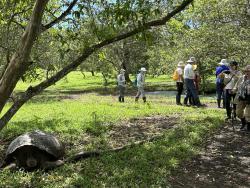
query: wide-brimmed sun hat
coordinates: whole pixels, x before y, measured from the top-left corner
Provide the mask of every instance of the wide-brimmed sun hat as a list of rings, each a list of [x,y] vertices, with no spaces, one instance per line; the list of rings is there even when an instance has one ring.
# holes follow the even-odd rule
[[[250,72],[250,65],[248,65],[244,68],[244,72]]]
[[[146,68],[142,67],[140,70],[140,71],[145,72],[147,71]]]
[[[193,63],[195,62],[190,59],[185,62],[189,63]]]
[[[196,61],[195,57],[190,57],[190,60],[194,62],[196,62]]]
[[[120,72],[125,72],[125,69],[120,69]]]
[[[179,61],[177,66],[180,67],[184,67],[185,65],[183,61]]]
[[[226,65],[227,67],[228,64],[226,59],[221,59],[221,61],[217,64],[222,65]]]

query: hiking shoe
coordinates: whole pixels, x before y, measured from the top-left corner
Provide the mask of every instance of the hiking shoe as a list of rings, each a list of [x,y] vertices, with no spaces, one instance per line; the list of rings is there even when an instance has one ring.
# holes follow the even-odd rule
[[[199,104],[195,105],[199,108],[202,107],[207,107],[207,105],[203,104]]]
[[[240,130],[244,130],[246,126],[244,123],[242,126],[241,124]]]
[[[246,131],[246,129],[241,127],[240,130],[241,131]]]
[[[250,133],[250,130],[244,129],[240,129],[240,132],[249,133]]]

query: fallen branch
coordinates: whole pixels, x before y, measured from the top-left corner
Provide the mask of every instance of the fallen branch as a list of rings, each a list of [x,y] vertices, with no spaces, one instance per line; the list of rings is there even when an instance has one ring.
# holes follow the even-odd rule
[[[118,152],[123,151],[127,149],[132,148],[132,147],[145,144],[147,142],[152,142],[160,139],[165,135],[158,135],[153,137],[152,137],[149,139],[144,140],[140,141],[130,144],[123,146],[108,150],[104,151],[96,151],[80,152],[69,157],[64,161],[67,162],[77,162],[77,161],[91,157],[97,157],[110,152]]]

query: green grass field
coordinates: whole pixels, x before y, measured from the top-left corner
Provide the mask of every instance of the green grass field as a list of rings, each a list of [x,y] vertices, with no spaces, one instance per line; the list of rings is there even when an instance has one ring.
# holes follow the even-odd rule
[[[79,71],[75,71],[68,74],[65,78],[53,85],[46,89],[46,91],[51,93],[58,92],[70,93],[83,92],[96,92],[104,94],[108,92],[109,93],[114,93],[116,90],[116,77],[114,76],[108,80],[108,85],[104,87],[104,81],[102,76],[99,72],[93,76],[89,72],[85,72],[84,75]],[[146,91],[154,91],[156,90],[161,91],[172,90],[176,90],[175,82],[172,80],[171,76],[167,75],[161,75],[157,77],[153,77],[149,75],[146,75]],[[39,81],[34,82],[30,83],[20,81],[15,88],[15,92],[25,91],[30,85],[33,86],[39,83]],[[211,93],[215,92],[215,86],[214,82],[211,77],[204,87],[205,93]],[[129,85],[128,89],[130,92],[133,90],[133,86]],[[131,81],[135,80],[134,75],[130,75]]]
[[[131,96],[125,98],[125,103],[118,103],[115,95],[102,95],[95,93],[91,93],[78,95],[58,94],[58,91],[67,90],[83,90],[89,87],[93,88],[102,87],[102,81],[100,76],[85,78],[79,73],[72,73],[68,78],[49,88],[52,94],[48,92],[36,97],[22,107],[15,116],[3,130],[0,135],[1,144],[0,147],[0,158],[3,158],[3,154],[8,143],[17,136],[28,131],[38,129],[52,133],[58,136],[65,144],[67,157],[79,151],[105,150],[112,147],[109,136],[117,125],[118,129],[121,122],[127,122],[133,118],[158,116],[175,118],[175,128],[159,132],[161,136],[159,139],[139,145],[135,145],[119,152],[108,152],[97,158],[90,158],[82,160],[76,163],[67,163],[63,166],[47,172],[40,170],[32,172],[26,172],[22,170],[12,172],[7,170],[0,173],[0,187],[52,187],[56,188],[67,187],[162,187],[167,187],[168,183],[166,180],[171,170],[177,167],[181,162],[189,159],[199,151],[207,136],[220,127],[222,123],[224,114],[219,110],[212,108],[196,108],[176,106],[174,97],[148,95],[148,103],[144,104],[140,101],[139,103],[134,103],[134,98]],[[29,84],[19,83],[17,87],[18,92],[24,90]],[[163,77],[155,79],[150,78],[152,82],[157,82],[164,81]],[[202,102],[206,103],[214,100],[209,98],[202,98]],[[133,143],[133,139],[127,140],[125,144]],[[111,87],[115,87],[115,82]],[[120,134],[121,139],[124,136]]]
[[[103,83],[105,82],[104,81],[101,74],[99,73],[95,74],[95,76],[92,76],[91,73],[87,72],[83,74],[79,71],[76,71],[69,73],[66,77],[54,85],[48,88],[47,90],[52,91],[59,91],[57,90],[64,91],[82,91],[80,90],[89,91],[94,91],[99,90],[104,88]],[[156,77],[152,77],[148,75],[147,76],[146,81],[149,88],[155,86],[159,86],[159,87],[163,85],[174,86],[174,82],[172,80],[170,76],[163,75]],[[17,92],[26,90],[31,84],[33,86],[39,83],[39,81],[37,81],[30,83],[20,81],[17,85],[15,91]],[[116,79],[114,75],[114,78],[110,78],[108,81],[108,88],[111,89],[116,87]],[[132,82],[134,80],[134,76],[132,75],[131,74],[131,78]],[[173,86],[171,89],[175,89]]]

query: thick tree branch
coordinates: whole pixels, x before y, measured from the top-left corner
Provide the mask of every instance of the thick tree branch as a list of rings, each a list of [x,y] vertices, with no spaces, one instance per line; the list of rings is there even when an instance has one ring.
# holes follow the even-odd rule
[[[73,0],[69,5],[67,9],[57,18],[44,26],[43,25],[42,31],[44,31],[52,27],[56,24],[58,23],[66,17],[71,11],[76,4],[78,0]]]
[[[21,107],[24,103],[28,101],[29,99],[38,94],[48,87],[54,84],[65,76],[69,73],[74,70],[85,60],[94,52],[101,48],[110,44],[116,42],[134,35],[138,33],[148,29],[154,26],[158,26],[163,25],[174,16],[178,13],[185,9],[193,0],[184,0],[182,4],[175,9],[164,17],[160,19],[151,21],[146,23],[140,27],[137,28],[129,32],[115,36],[115,37],[105,40],[102,42],[91,47],[85,49],[80,57],[79,57],[70,64],[65,67],[50,78],[33,87],[28,88],[25,93],[23,93],[20,97],[10,108],[2,117],[0,120],[0,130],[2,129]]]
[[[109,39],[105,40],[102,42],[96,45],[95,44],[95,48],[100,48],[107,45],[121,40],[129,37],[146,30],[149,29],[154,26],[158,26],[165,25],[168,20],[169,20],[175,15],[185,9],[185,7],[189,5],[194,0],[184,0],[182,4],[175,9],[164,17],[160,19],[154,20],[143,24],[142,26],[135,29],[131,31],[117,36]]]
[[[12,22],[21,27],[22,30],[25,30],[25,26],[21,24],[15,20],[12,21]]]
[[[165,136],[163,134],[161,135],[157,135],[152,137],[148,139],[143,140],[135,142],[131,144],[130,144],[115,148],[106,150],[104,151],[83,151],[75,154],[65,159],[65,162],[76,162],[80,160],[85,159],[89,157],[96,157],[109,153],[114,152],[118,152],[123,151],[127,149],[129,149],[133,147],[142,145],[148,142],[153,142],[161,139]]]

